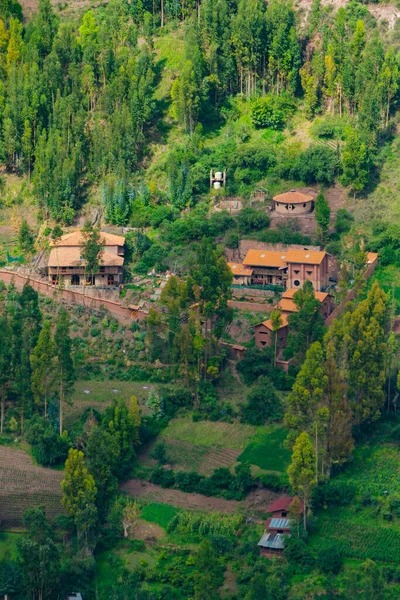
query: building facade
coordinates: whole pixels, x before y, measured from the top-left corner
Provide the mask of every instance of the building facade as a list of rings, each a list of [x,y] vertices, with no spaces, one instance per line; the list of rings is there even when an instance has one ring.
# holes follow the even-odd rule
[[[62,280],[66,287],[75,286],[91,286],[108,288],[117,287],[122,283],[123,273],[125,237],[102,232],[100,234],[104,246],[100,256],[98,273],[88,274],[85,261],[81,256],[84,239],[81,230],[63,236],[52,246],[47,265],[48,277],[51,283],[55,285]]]

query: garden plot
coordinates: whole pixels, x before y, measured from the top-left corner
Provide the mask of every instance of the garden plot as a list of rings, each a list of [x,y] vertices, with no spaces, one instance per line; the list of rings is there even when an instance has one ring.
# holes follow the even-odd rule
[[[61,501],[61,481],[63,476],[63,472],[36,466],[34,465],[31,457],[23,451],[2,446],[0,452],[0,520],[3,525],[12,526],[21,525],[24,511],[28,508],[44,505],[47,516],[53,518],[62,512]]]

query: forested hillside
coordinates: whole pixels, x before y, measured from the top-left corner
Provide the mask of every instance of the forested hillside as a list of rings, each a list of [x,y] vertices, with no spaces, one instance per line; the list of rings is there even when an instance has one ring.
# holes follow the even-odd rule
[[[395,600],[400,597],[400,425],[397,409],[400,386],[400,228],[399,193],[400,11],[397,6],[356,1],[286,0],[113,0],[107,1],[5,0],[0,5],[0,277],[0,321],[0,594],[11,600],[64,600],[74,590],[88,600]],[[242,282],[234,278],[251,249],[279,250],[279,263],[268,279]],[[282,497],[286,500],[277,558],[260,543],[271,523],[269,505]],[[292,296],[284,297],[288,247],[320,275],[321,279],[293,280]],[[273,196],[290,190],[302,197],[299,214],[279,214]],[[118,256],[118,280],[106,277],[104,231]],[[255,330],[270,323],[270,345],[257,344]],[[45,261],[63,238],[65,263]],[[84,240],[71,252],[65,232]],[[102,305],[90,302],[96,290],[106,298]],[[106,284],[95,284],[98,272]]]

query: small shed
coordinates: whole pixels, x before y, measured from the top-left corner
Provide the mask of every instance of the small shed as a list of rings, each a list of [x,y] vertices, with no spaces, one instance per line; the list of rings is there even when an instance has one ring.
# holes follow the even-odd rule
[[[274,518],[286,518],[288,514],[290,506],[294,497],[284,496],[283,497],[276,499],[266,510],[267,513],[271,513]]]
[[[273,346],[275,341],[275,334],[272,323],[271,318],[256,325],[254,329],[255,333],[255,340],[256,346],[261,348],[265,346]],[[282,314],[282,324],[278,330],[277,336],[277,345],[280,351],[285,345],[287,339],[288,331],[288,324],[287,315]]]

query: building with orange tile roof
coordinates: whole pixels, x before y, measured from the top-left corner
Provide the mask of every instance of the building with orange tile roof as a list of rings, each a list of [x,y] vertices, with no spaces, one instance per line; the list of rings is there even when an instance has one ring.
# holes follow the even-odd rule
[[[295,190],[290,190],[290,191],[277,195],[273,197],[273,208],[278,214],[294,216],[307,214],[313,211],[314,207],[315,199],[314,195],[301,193]]]
[[[258,347],[273,346],[275,342],[275,332],[274,332],[271,319],[268,319],[256,325],[254,329],[255,333],[255,342]],[[282,325],[278,328],[277,337],[277,343],[279,350],[285,346],[288,333],[288,319],[286,314],[282,314]]]
[[[326,252],[322,251],[299,250],[291,249],[280,251],[271,251],[250,249],[243,261],[243,266],[253,270],[249,278],[251,284],[266,285],[277,285],[292,288],[301,288],[306,281],[311,281],[313,288],[317,291],[323,291],[328,285],[328,256]]]

